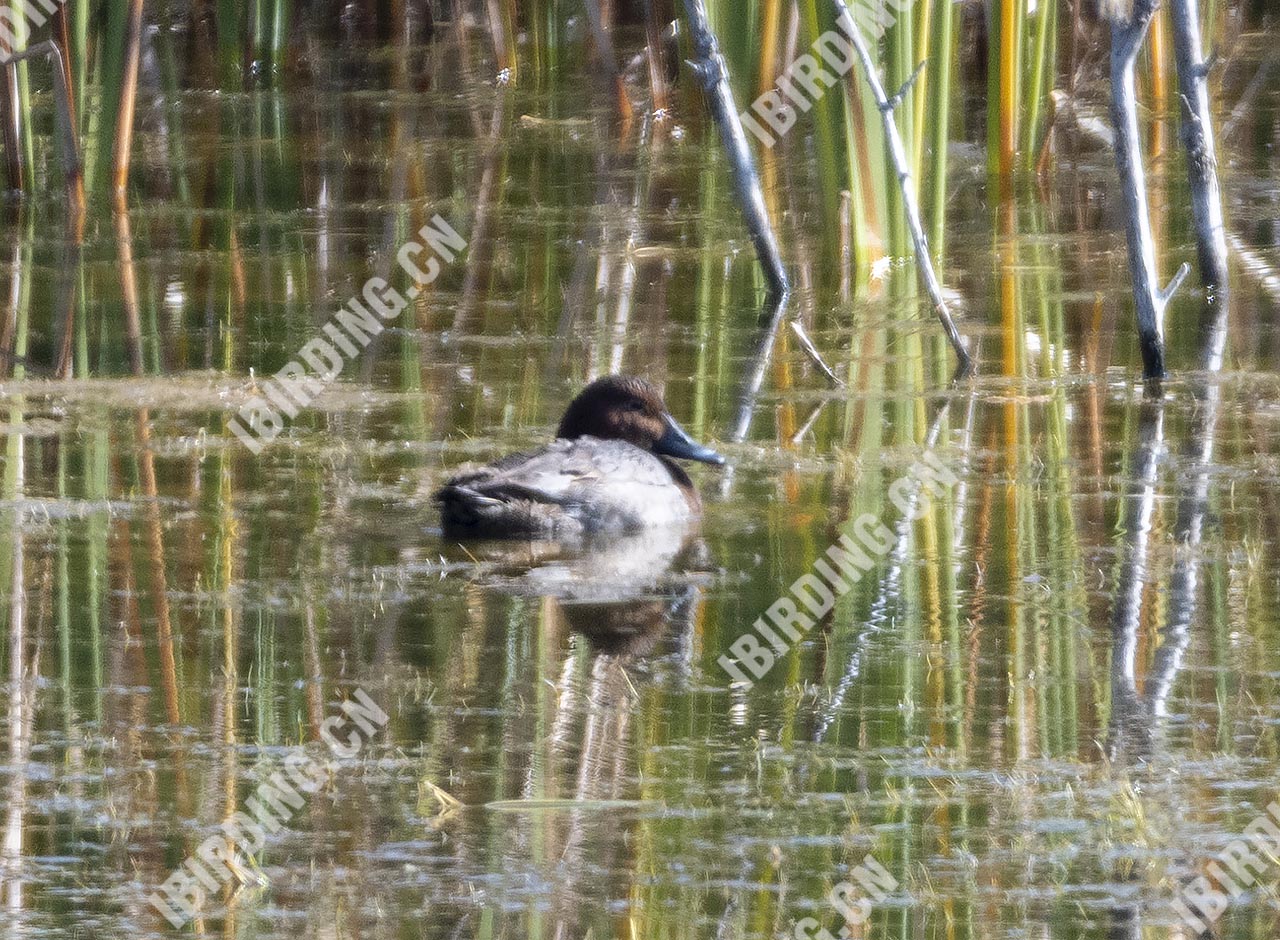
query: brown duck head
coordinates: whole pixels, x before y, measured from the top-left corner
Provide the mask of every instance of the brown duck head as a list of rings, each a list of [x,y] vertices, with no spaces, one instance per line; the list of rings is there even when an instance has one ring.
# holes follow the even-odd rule
[[[646,380],[632,376],[610,375],[592,382],[568,406],[557,432],[557,437],[571,439],[588,436],[609,440],[622,440],[660,456],[720,465],[725,462],[723,456],[693,440],[668,412],[660,393]]]

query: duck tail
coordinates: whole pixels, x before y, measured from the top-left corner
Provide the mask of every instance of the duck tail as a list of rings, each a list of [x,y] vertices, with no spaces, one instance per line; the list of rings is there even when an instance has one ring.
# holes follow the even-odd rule
[[[502,504],[501,500],[486,495],[468,486],[461,484],[447,484],[435,493],[434,499],[441,507],[442,520],[446,529],[458,528],[463,529],[473,528],[484,523],[493,509]]]

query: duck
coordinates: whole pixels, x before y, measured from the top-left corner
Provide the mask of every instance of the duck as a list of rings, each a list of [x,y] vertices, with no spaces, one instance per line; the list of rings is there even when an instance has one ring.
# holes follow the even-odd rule
[[[435,494],[446,538],[561,540],[603,535],[633,534],[658,526],[687,525],[701,515],[701,501],[689,475],[677,459],[723,466],[725,457],[692,439],[670,414],[660,392],[646,379],[627,375],[609,375],[591,382],[569,403],[552,442],[535,451],[510,455],[486,466],[463,470],[448,480]]]

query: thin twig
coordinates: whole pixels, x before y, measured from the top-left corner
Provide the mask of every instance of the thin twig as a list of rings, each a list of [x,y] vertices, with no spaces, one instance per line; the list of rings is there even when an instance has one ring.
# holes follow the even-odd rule
[[[83,171],[78,140],[75,129],[74,105],[67,79],[66,61],[59,46],[49,39],[35,44],[21,52],[12,54],[4,65],[10,69],[18,62],[40,56],[52,59],[59,145],[68,189],[72,199],[82,205],[84,201]]]
[[[927,64],[927,60],[922,60],[915,68],[911,74],[903,83],[897,92],[880,106],[881,111],[895,111],[912,87]]]
[[[750,360],[750,367],[745,373],[733,430],[728,439],[735,444],[745,440],[754,414],[756,402],[771,357],[782,315],[782,304],[774,304],[767,313],[767,318],[760,333],[756,348]]]
[[[1190,265],[1184,261],[1180,266],[1165,288],[1159,292],[1159,297],[1162,304],[1167,304],[1180,287],[1190,271]]]
[[[792,318],[789,322],[790,326],[798,341],[802,350],[819,370],[835,388],[843,387],[843,382],[826,363],[808,335],[801,321],[797,318]]]
[[[791,437],[789,443],[796,445],[809,433],[824,408],[830,399],[824,398],[817,403],[800,427]]]
[[[1244,117],[1255,109],[1255,103],[1259,94],[1265,86],[1271,70],[1277,62],[1273,58],[1261,62],[1255,74],[1239,97],[1237,102],[1227,119],[1223,123],[1220,136],[1223,141],[1229,140],[1233,135],[1236,128]]]
[[[748,361],[750,365],[744,372],[738,407],[729,440],[734,443],[742,443],[746,438],[754,416],[758,398],[773,351],[782,320],[785,298],[771,300],[762,314],[760,331],[755,350]],[[722,498],[726,498],[731,490],[734,478],[734,468],[729,464],[721,475],[720,493]]]
[[[972,361],[965,347],[948,308],[932,260],[921,222],[918,204],[902,139],[893,116],[893,102],[887,97],[867,46],[844,0],[833,0],[838,25],[852,43],[862,65],[868,84],[879,107],[890,154],[897,176],[920,273],[933,303],[935,312],[958,359],[957,377],[968,375],[972,369]],[[899,100],[919,72],[919,67],[895,97]]]

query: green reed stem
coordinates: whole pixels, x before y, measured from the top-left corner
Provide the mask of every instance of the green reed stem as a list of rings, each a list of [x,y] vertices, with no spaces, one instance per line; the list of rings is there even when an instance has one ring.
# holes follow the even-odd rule
[[[875,184],[884,178],[883,161],[884,147],[872,145],[871,134],[878,132],[874,125],[869,126],[864,119],[867,94],[860,85],[846,81],[843,88],[843,123],[848,171],[851,209],[853,283],[858,286],[865,285],[873,262],[883,253],[883,240],[875,221],[881,217],[883,190]]]
[[[912,16],[904,13],[887,32],[883,46],[883,73],[887,93],[891,95],[901,88],[915,69]],[[887,161],[882,177],[886,195],[887,213],[886,224],[889,254],[893,257],[904,257],[910,253],[904,202],[897,178],[897,168]],[[915,91],[910,89],[901,99],[891,118],[896,123],[903,151],[910,161],[908,165],[915,179],[920,179],[914,168],[914,123],[912,119]]]
[[[1054,83],[1056,48],[1057,0],[1039,0],[1030,41],[1032,50],[1029,83],[1031,95],[1027,103],[1028,111],[1022,143],[1024,166],[1028,169],[1033,168],[1040,148],[1040,139],[1043,133],[1045,105]]]
[[[67,0],[71,13],[70,30],[70,66],[72,77],[72,87],[78,126],[76,130],[77,135],[82,131],[85,123],[85,100],[86,78],[89,66],[89,37],[90,5],[89,0]]]
[[[915,49],[912,56],[914,70],[916,64],[923,62],[928,64],[919,74],[913,86],[913,106],[910,112],[914,145],[911,151],[913,176],[917,180],[923,180],[924,148],[926,137],[926,125],[932,75],[938,53],[931,47],[934,41],[933,26],[937,16],[933,8],[937,0],[924,0],[916,4],[914,11],[914,25]]]
[[[953,61],[956,57],[959,33],[954,20],[951,0],[937,0],[938,8],[932,20],[932,35],[929,71],[933,73],[931,88],[930,131],[932,135],[932,149],[929,178],[930,242],[935,259],[940,263],[945,254],[946,210],[948,187],[948,155],[952,92]]]
[[[97,511],[90,516],[87,527],[87,574],[86,583],[88,632],[91,666],[91,686],[94,691],[93,718],[101,721],[103,700],[104,643],[101,629],[102,613],[106,608],[106,597],[104,573],[109,555],[109,524],[106,511]],[[95,505],[105,506],[109,496],[110,454],[108,432],[99,429],[87,431],[84,459],[84,488],[86,498]],[[78,373],[82,378],[88,375],[87,369]],[[79,322],[84,323],[83,314]]]
[[[17,74],[19,101],[19,109],[22,116],[21,143],[28,181],[35,168],[34,139],[31,116],[32,115],[29,72],[29,64],[24,61],[17,64]],[[26,48],[27,44],[25,36],[21,47]]]
[[[219,67],[222,78],[223,87],[229,89],[242,87],[243,79],[242,51],[239,38],[241,33],[240,4],[235,0],[218,0],[216,17]]]
[[[273,77],[283,65],[286,50],[289,10],[286,0],[272,0],[270,55],[270,71]]]
[[[813,104],[811,112],[814,122],[815,146],[819,183],[821,209],[826,230],[833,232],[837,230],[839,195],[841,189],[837,137],[835,125],[838,102],[832,95],[828,95]],[[820,18],[818,10],[818,0],[800,0],[801,44],[806,45],[813,42],[827,27],[822,25],[826,20]]]
[[[267,57],[266,13],[264,0],[249,0],[248,21],[249,25],[246,40],[246,62],[263,64]]]
[[[125,82],[126,50],[129,10],[129,4],[123,0],[113,0],[107,7],[107,19],[99,50],[98,65],[99,102],[96,111],[100,118],[93,155],[93,167],[87,167],[86,178],[92,184],[105,185],[110,169],[113,150],[112,143],[116,138],[120,101]]]

